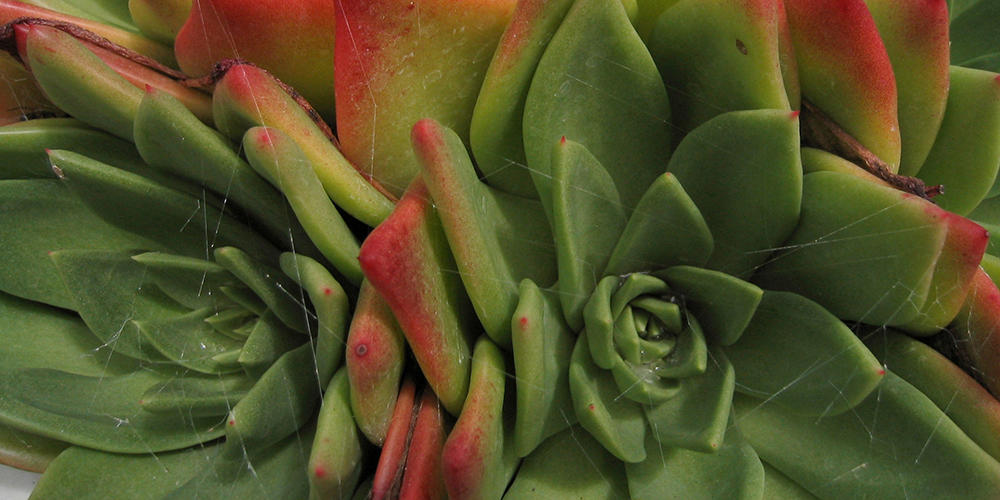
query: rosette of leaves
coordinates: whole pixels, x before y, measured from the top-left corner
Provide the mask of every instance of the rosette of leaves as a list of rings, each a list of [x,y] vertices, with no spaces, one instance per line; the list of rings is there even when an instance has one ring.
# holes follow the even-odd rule
[[[246,135],[245,160],[230,141],[212,126],[211,97],[109,52],[77,27],[34,20],[8,25],[7,39],[45,97],[74,118],[44,118],[5,126],[0,132],[0,199],[5,268],[0,275],[0,306],[4,318],[0,410],[4,462],[46,473],[34,493],[37,497],[63,498],[83,494],[106,498],[121,495],[186,498],[201,495],[299,498],[354,489],[360,467],[360,448],[349,409],[346,371],[337,376],[349,314],[348,297],[340,282],[352,285],[360,276],[355,259],[357,244],[300,149],[279,130],[251,125],[229,127],[239,139]],[[268,74],[258,71],[256,83],[271,89],[278,103],[307,114]],[[309,479],[307,463],[320,468],[342,465],[318,482]],[[238,105],[220,105],[214,121],[234,120]],[[313,438],[328,441],[331,434],[339,436],[338,446],[312,447]]]
[[[502,491],[511,472],[510,453],[524,458],[506,495],[762,496],[765,486],[821,496],[904,495],[906,491],[945,494],[963,474],[940,463],[923,469],[923,443],[969,467],[965,481],[983,486],[975,495],[992,495],[998,463],[984,451],[994,439],[957,423],[973,406],[954,409],[937,392],[951,375],[935,371],[930,386],[908,372],[904,381],[873,355],[888,326],[926,337],[963,323],[987,240],[983,228],[960,215],[986,197],[998,168],[996,75],[984,71],[967,80],[962,68],[949,68],[946,5],[906,2],[903,15],[893,14],[896,3],[844,1],[832,10],[817,2],[674,2],[628,10],[616,2],[519,3],[481,88],[468,131],[449,117],[418,122],[410,135],[421,175],[402,199],[423,207],[418,221],[409,204],[371,234],[362,247],[362,269],[393,309],[432,387],[458,402],[467,390],[472,411],[444,404],[459,419],[443,453],[448,491]],[[503,406],[496,384],[463,385],[477,325],[471,326],[457,287],[463,288],[489,341],[511,352],[516,399],[513,428],[505,428],[482,411],[482,398],[492,395],[494,408]],[[388,252],[400,236],[420,229],[423,240],[409,240],[433,264],[423,267]],[[971,102],[978,103],[983,128],[974,139],[953,129]],[[416,292],[398,273],[405,268],[446,277]],[[779,433],[788,425],[801,442],[825,443],[822,463]],[[867,441],[892,442],[910,458],[875,456]],[[436,311],[449,311],[438,336],[416,320]],[[433,105],[405,94],[392,97],[434,115]],[[505,445],[476,446],[472,426]],[[582,481],[578,469],[599,469],[600,480]],[[879,328],[863,330],[871,351],[853,333],[866,323]],[[930,202],[938,182],[955,187]],[[930,423],[954,419],[940,435]],[[891,425],[878,419],[879,408],[891,412]],[[420,359],[425,345],[442,355]],[[973,99],[961,90],[975,87],[984,93]],[[916,22],[927,37],[910,38]],[[393,81],[389,72],[369,76]],[[969,332],[992,331],[974,324]]]

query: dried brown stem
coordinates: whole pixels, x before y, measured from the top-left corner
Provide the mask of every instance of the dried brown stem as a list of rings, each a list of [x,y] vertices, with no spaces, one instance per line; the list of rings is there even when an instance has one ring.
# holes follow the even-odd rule
[[[821,110],[803,98],[800,116],[801,131],[803,144],[833,153],[855,164],[897,189],[929,200],[943,191],[942,185],[928,186],[920,179],[894,173],[888,165],[835,122]]]

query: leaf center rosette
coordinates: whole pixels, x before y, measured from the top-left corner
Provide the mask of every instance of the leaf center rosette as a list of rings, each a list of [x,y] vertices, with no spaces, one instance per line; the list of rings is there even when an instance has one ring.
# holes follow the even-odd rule
[[[639,403],[652,405],[669,400],[680,391],[682,379],[705,373],[708,360],[708,350],[704,334],[697,320],[684,306],[684,298],[658,277],[642,274],[631,274],[625,277],[609,276],[601,280],[585,307],[584,316],[588,352],[595,365],[602,369],[610,371],[622,396]]]

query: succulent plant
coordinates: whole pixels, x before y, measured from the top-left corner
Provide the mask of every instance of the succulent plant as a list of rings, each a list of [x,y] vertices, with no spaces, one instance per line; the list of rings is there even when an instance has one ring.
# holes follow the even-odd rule
[[[225,498],[878,498],[996,497],[1000,489],[1000,289],[1000,250],[989,237],[1000,230],[1000,2],[861,0],[491,0],[460,7],[444,0],[273,3],[170,0],[0,1],[4,116],[0,114],[0,319],[0,462],[44,473],[31,497]]]

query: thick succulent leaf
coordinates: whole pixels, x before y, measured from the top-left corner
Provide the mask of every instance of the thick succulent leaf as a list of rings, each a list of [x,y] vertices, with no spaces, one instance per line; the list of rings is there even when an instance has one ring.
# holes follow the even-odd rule
[[[184,412],[197,417],[208,416],[223,418],[235,404],[241,400],[256,381],[242,374],[235,374],[211,378],[195,378],[179,377],[154,385],[147,389],[139,403],[145,411],[156,413]]]
[[[533,451],[543,440],[573,424],[575,420],[569,389],[569,366],[575,338],[563,319],[558,299],[554,294],[544,291],[531,281],[525,280],[520,284],[519,301],[512,324],[512,344],[516,391],[516,419],[513,438],[518,456],[524,457]]]
[[[609,173],[583,145],[563,138],[555,149],[551,165],[552,179],[550,204],[553,233],[557,250],[558,286],[563,312],[570,327],[577,332],[583,325],[583,310],[605,268],[619,238],[621,228],[625,226],[627,209],[622,204],[619,194]]]
[[[623,498],[628,497],[628,487],[621,461],[609,453],[586,431],[578,426],[573,426],[547,439],[531,454],[525,458],[517,475],[504,497],[511,500],[566,498],[604,499]]]
[[[736,424],[753,446],[762,459],[819,497],[849,497],[906,498],[915,491],[926,497],[948,497],[959,491],[969,498],[991,498],[1000,488],[1000,464],[971,440],[921,392],[890,372],[878,389],[853,411],[830,417],[797,416],[747,396],[736,396]]]
[[[270,500],[294,500],[308,497],[308,480],[306,474],[309,450],[309,444],[313,440],[315,429],[311,424],[300,429],[275,445],[258,452],[247,451],[247,455],[243,457],[241,466],[230,471],[228,458],[221,449],[210,463],[199,462],[202,466],[198,474],[179,487],[168,492],[164,498],[171,500],[182,500],[194,498],[232,498]],[[162,489],[158,494],[163,495]]]
[[[96,21],[101,23],[113,25],[121,29],[134,32],[138,31],[131,19],[127,5],[111,2],[106,2],[99,0],[76,0],[71,2],[66,0],[30,0],[25,3],[48,9],[66,14]]]
[[[217,292],[227,286],[237,285],[238,281],[224,268],[213,262],[199,258],[194,258],[159,252],[146,252],[129,257],[134,261],[142,265],[145,273],[144,281],[155,285],[172,299],[190,309],[196,309],[220,306],[226,303],[225,297]],[[256,314],[263,311],[253,310]]]
[[[817,498],[797,483],[793,481],[772,466],[765,462],[762,462],[764,469],[764,494],[763,498],[770,499],[795,500],[816,500]]]
[[[308,472],[311,498],[338,499],[347,499],[353,492],[360,478],[363,457],[360,437],[351,412],[350,405],[348,375],[346,370],[340,370],[330,381],[324,392],[323,401],[317,417],[316,432],[309,459]]]
[[[244,151],[251,165],[275,186],[288,199],[296,218],[303,226],[308,237],[300,239],[292,237],[291,246],[296,252],[308,255],[311,245],[315,244],[324,257],[352,284],[360,284],[362,274],[357,259],[359,245],[337,208],[326,194],[320,181],[302,151],[289,136],[275,128],[255,127],[247,131],[242,143]]]
[[[392,410],[392,415],[388,425],[376,468],[372,478],[371,495],[371,500],[384,500],[390,497],[398,486],[398,482],[401,478],[401,471],[405,464],[407,450],[414,414],[415,392],[415,385],[411,379],[407,378],[402,382]]]
[[[705,266],[745,279],[789,236],[797,223],[802,195],[802,171],[799,149],[798,114],[775,110],[731,111],[708,121],[686,136],[675,152],[668,169],[679,181],[701,212],[714,239],[714,250]]]
[[[675,176],[667,172],[659,176],[647,190],[632,213],[613,250],[604,274],[623,274],[661,269],[677,265],[702,265],[708,260],[714,245],[712,236],[704,219]],[[669,244],[664,244],[665,239],[669,240]]]
[[[404,336],[387,303],[366,280],[361,286],[351,321],[346,344],[346,364],[350,386],[350,402],[355,422],[363,434],[375,445],[381,446],[385,440],[398,393],[405,361]]]
[[[176,378],[176,373],[163,373],[146,368],[121,375],[84,375],[48,368],[32,368],[5,372],[0,377],[0,387],[5,395],[0,411],[5,421],[26,431],[92,448],[124,453],[146,453],[184,448],[217,438],[224,433],[218,417],[195,417],[185,412],[155,413],[144,411],[139,403],[148,387]]]
[[[133,32],[98,22],[13,0],[4,0],[0,5],[0,24],[4,24],[23,17],[29,17],[58,20],[77,25],[96,33],[118,44],[146,55],[162,63],[169,65],[174,63],[173,52],[170,47],[150,40]]]
[[[643,442],[646,431],[645,416],[641,407],[629,399],[620,397],[620,391],[610,372],[597,366],[592,360],[585,333],[578,338],[572,354],[569,375],[569,383],[575,412],[581,426],[603,445],[605,449],[620,460],[627,462],[640,462],[646,458]]]
[[[895,171],[899,166],[901,148],[897,109],[897,89],[891,63],[872,16],[863,0],[784,0],[798,67],[803,99],[810,101]]]
[[[845,324],[814,302],[793,293],[765,291],[756,313],[739,341],[725,349],[736,371],[737,390],[783,407],[794,413],[810,415],[835,415],[848,410],[864,400],[882,380],[884,369],[875,357]]]
[[[285,354],[269,368],[240,401],[233,407],[225,421],[226,441],[220,456],[219,473],[223,474],[237,471],[242,467],[247,455],[253,456],[291,436],[295,436],[302,426],[312,418],[320,399],[321,388],[316,377],[316,367],[311,346],[303,345]]]
[[[403,473],[398,497],[403,500],[425,498],[446,500],[446,494],[442,473],[442,448],[446,438],[444,415],[438,400],[430,390],[424,390],[420,399],[419,407],[415,410],[416,414],[406,454],[406,467]]]
[[[953,333],[960,353],[966,356],[978,377],[979,381],[995,395],[1000,393],[1000,291],[987,274],[980,270],[974,277],[966,300],[950,329]]]
[[[51,463],[69,444],[58,440],[47,438],[21,431],[7,425],[0,425],[0,464],[31,472],[41,473],[47,469]]]
[[[335,54],[335,90],[338,137],[346,158],[398,196],[419,172],[419,165],[409,141],[411,127],[420,119],[431,118],[456,131],[463,141],[468,141],[470,121],[483,78],[501,35],[514,10],[514,0],[489,0],[467,4],[457,9],[451,2],[443,0],[425,0],[416,8],[411,4],[385,0],[345,0],[336,3],[337,15]]]
[[[0,178],[6,179],[25,178],[52,178],[52,171],[45,149],[63,149],[72,150],[105,163],[143,175],[155,175],[144,163],[143,159],[136,153],[134,146],[130,143],[71,118],[40,118],[3,126],[0,130],[0,154],[5,160],[0,166]],[[160,176],[156,179],[162,183],[168,180],[168,176]],[[183,184],[174,180],[176,185]]]
[[[450,499],[500,498],[507,486],[505,448],[510,448],[510,439],[505,433],[503,413],[506,371],[503,352],[486,337],[480,337],[475,346],[472,362],[469,393],[461,412],[444,444],[441,458],[444,483]]]
[[[136,500],[154,500],[163,498],[164,494],[198,475],[204,468],[209,467],[220,446],[210,445],[205,447],[195,447],[175,452],[139,455],[128,455],[107,453],[80,447],[73,447],[60,454],[39,481],[32,492],[32,496],[41,499],[74,498],[120,498],[124,493],[122,488],[127,488],[127,496]]]
[[[271,311],[266,311],[250,325],[250,330],[244,341],[243,345],[236,360],[249,375],[259,377],[278,359],[287,352],[305,343],[308,339],[286,326]]]
[[[696,316],[707,338],[715,344],[729,346],[738,340],[753,317],[764,292],[757,286],[724,273],[691,266],[675,266],[654,274],[664,280],[673,289],[678,291],[684,298],[686,308]]]
[[[991,0],[970,0],[962,1],[952,0],[951,5],[952,10],[951,21],[951,60],[953,64],[996,72],[1000,72],[1000,48],[996,42],[1000,37],[1000,28],[995,21],[1000,17],[1000,4]]]
[[[54,179],[0,180],[0,238],[4,243],[0,248],[0,260],[5,263],[0,273],[0,290],[19,296],[64,308],[74,308],[73,295],[67,290],[49,256],[49,252],[67,249],[84,249],[122,251],[138,248],[165,250],[165,246],[149,238],[113,225],[102,218],[76,197],[59,181]]]
[[[15,31],[19,53],[30,69],[36,81],[49,99],[61,109],[77,119],[127,140],[132,141],[132,124],[143,92],[108,66],[84,45],[72,36],[56,28],[40,25],[22,25]]]
[[[293,330],[303,333],[309,332],[309,318],[303,305],[304,297],[302,290],[295,282],[287,278],[276,268],[263,261],[251,256],[252,254],[236,247],[219,247],[214,250],[213,254],[218,264],[224,267],[245,285],[252,290],[283,323]]]
[[[145,35],[156,41],[168,44],[173,44],[177,34],[189,16],[191,9],[191,2],[184,0],[130,0],[127,7],[132,21],[137,28]]]
[[[349,302],[347,294],[329,271],[319,262],[306,256],[289,253],[281,255],[280,266],[284,273],[302,287],[310,299],[317,322],[315,333],[315,351],[318,379],[321,386],[325,386],[343,361],[343,355],[347,332],[347,325],[350,319]]]
[[[366,277],[391,308],[424,375],[448,411],[454,415],[459,413],[467,391],[471,350],[468,338],[473,330],[474,314],[463,287],[438,216],[430,201],[426,186],[418,179],[396,206],[392,216],[373,230],[362,245],[359,260]]]
[[[975,442],[994,458],[1000,460],[1000,403],[982,385],[954,363],[930,346],[892,329],[880,329],[866,335],[866,343],[885,365],[897,375],[921,391]]]
[[[216,131],[200,121],[176,99],[163,91],[147,88],[138,105],[133,125],[133,136],[135,147],[150,166],[173,177],[188,179],[218,194],[252,217],[271,240],[288,249],[293,243],[301,245],[306,239],[298,222],[289,218],[284,210],[286,205],[279,192],[258,176],[235,152],[233,146]]]
[[[4,426],[57,440],[132,453],[146,453],[190,446],[219,436],[218,418],[198,418],[185,410],[156,414],[145,411],[140,405],[147,388],[176,379],[177,374],[139,366],[135,361],[112,354],[94,337],[77,317],[64,311],[4,294],[0,296],[0,317],[4,318],[0,348],[0,385],[5,396],[0,401],[0,420]],[[218,376],[203,377],[192,374],[184,374],[193,383],[218,381]]]
[[[94,335],[115,351],[138,359],[151,360],[162,359],[152,345],[146,345],[147,337],[142,331],[155,336],[158,329],[169,330],[171,320],[180,320],[173,325],[181,332],[201,323],[214,312],[207,309],[185,318],[190,311],[162,293],[158,288],[145,286],[143,265],[132,260],[130,253],[93,250],[66,250],[51,253],[51,257],[73,299],[73,309],[78,311]],[[233,348],[235,343],[223,337],[207,338],[204,350],[198,349],[189,358],[194,362],[192,367],[199,365],[198,360],[212,356]],[[192,337],[210,332],[212,328],[206,324]],[[139,326],[146,322],[145,329]]]
[[[627,211],[634,207],[646,188],[663,170],[670,151],[669,105],[664,85],[648,52],[629,22],[621,3],[598,0],[581,0],[573,4],[539,62],[526,99],[524,115],[524,139],[527,162],[543,204],[551,200],[552,147],[563,137],[581,143],[609,170]]]
[[[734,373],[733,366],[722,350],[716,347],[711,349],[707,368],[703,374],[680,379],[681,388],[676,396],[654,406],[642,407],[649,424],[647,432],[651,433],[660,444],[667,447],[679,447],[698,452],[710,453],[717,452],[723,444],[729,419],[734,389]],[[657,461],[654,455],[651,460]]]
[[[242,366],[234,354],[239,353],[242,348],[242,342],[224,334],[214,331],[212,325],[205,321],[217,312],[211,309],[202,309],[184,313],[171,311],[161,315],[154,313],[147,318],[134,318],[129,320],[139,331],[146,345],[141,345],[140,349],[154,349],[164,357],[184,367],[203,373],[229,373],[241,370]],[[130,330],[127,326],[121,333],[125,334]],[[141,300],[146,294],[140,294],[136,299]],[[116,348],[120,344],[112,341]],[[141,308],[135,308],[143,312]]]
[[[393,203],[380,187],[371,183],[369,176],[355,168],[323,133],[307,113],[269,73],[249,65],[234,65],[217,84],[213,93],[213,112],[217,128],[234,140],[241,140],[247,130],[255,126],[266,126],[278,129],[292,137],[311,164],[327,193],[336,205],[355,218],[373,227],[383,220],[392,211]]]
[[[945,112],[945,104],[949,97],[949,26],[948,7],[944,1],[898,0],[865,0],[889,56],[897,87],[899,132],[901,140],[901,157],[898,172],[903,175],[915,175],[921,168],[933,144]]]
[[[985,231],[964,219],[943,211],[926,201],[854,176],[833,172],[816,172],[805,176],[802,214],[799,225],[786,243],[788,249],[773,258],[754,280],[764,288],[792,291],[818,302],[837,317],[874,324],[898,325],[921,320],[925,304],[937,307],[946,304],[953,318],[962,302],[951,304],[955,298],[964,298],[968,283],[967,268],[975,269],[985,244]],[[960,267],[937,277],[939,261],[941,268]]]
[[[211,248],[233,244],[263,260],[277,260],[278,252],[273,245],[246,225],[227,214],[205,204],[202,200],[160,185],[141,177],[68,151],[52,151],[48,152],[53,169],[65,185],[94,211],[113,224],[155,240],[178,255],[205,258]]]
[[[526,278],[545,284],[555,281],[555,268],[552,264],[551,232],[538,202],[501,192],[480,182],[463,144],[456,133],[433,120],[422,120],[413,127],[412,136],[414,149],[423,172],[423,179],[432,198],[464,285],[484,329],[496,343],[505,348],[510,345],[510,320],[517,302],[517,283]]]
[[[538,197],[526,161],[522,131],[524,107],[532,77],[545,49],[573,0],[531,0],[517,2],[510,22],[502,35],[481,87],[471,119],[470,136],[471,150],[486,183],[498,189],[526,197]]]
[[[682,448],[665,447],[653,437],[653,431],[646,437],[647,461],[625,464],[631,498],[722,499],[720,498],[747,500],[775,497],[762,497],[765,481],[765,473],[761,462],[754,450],[743,438],[738,429],[731,428],[727,431],[725,441],[720,448],[712,453],[705,453]]]
[[[719,114],[739,110],[764,109],[791,110],[781,65],[780,27],[784,22],[784,13],[778,0],[759,0],[739,2],[727,0],[684,0],[673,5],[657,21],[649,40],[650,50],[666,84],[671,103],[673,123],[686,133]],[[797,91],[797,86],[792,86],[791,91]]]
[[[964,216],[978,206],[987,195],[1000,193],[1000,183],[996,182],[997,173],[1000,168],[1000,75],[986,71],[953,66],[951,70],[951,83],[943,123],[926,163],[917,175],[929,185],[942,184],[944,191],[933,200],[943,208]]]

